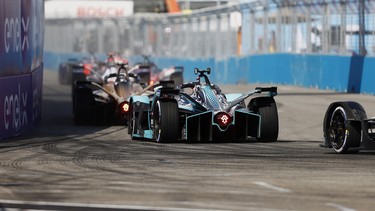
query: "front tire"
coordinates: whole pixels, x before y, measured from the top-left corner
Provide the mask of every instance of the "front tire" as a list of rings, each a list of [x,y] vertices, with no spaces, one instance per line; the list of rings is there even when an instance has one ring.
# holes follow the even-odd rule
[[[276,142],[278,137],[279,129],[278,115],[277,108],[275,100],[271,97],[256,97],[258,98],[254,98],[250,101],[247,108],[257,113],[261,116],[260,127],[260,136],[256,138],[258,141],[265,142]]]
[[[325,132],[326,138],[331,145],[333,149],[336,153],[342,154],[350,152],[358,152],[358,150],[353,151],[349,151],[349,148],[352,147],[359,146],[360,142],[361,135],[359,130],[352,126],[348,121],[347,114],[345,110],[342,106],[337,106],[329,118],[329,124]]]
[[[156,141],[162,143],[169,142],[173,142],[178,140],[179,132],[179,125],[178,106],[176,102],[172,101],[157,101],[156,106],[154,113],[154,132],[156,139]]]

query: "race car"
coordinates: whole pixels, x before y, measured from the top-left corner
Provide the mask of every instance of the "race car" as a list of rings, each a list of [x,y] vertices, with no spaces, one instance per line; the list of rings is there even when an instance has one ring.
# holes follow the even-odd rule
[[[151,83],[154,83],[161,80],[173,80],[176,86],[182,85],[184,80],[183,78],[183,74],[184,68],[181,66],[172,66],[174,67],[166,68],[161,70],[159,69],[155,69],[155,71],[152,71],[151,78]]]
[[[141,95],[133,95],[130,99],[130,109],[128,113],[128,131],[132,139],[145,139],[156,140],[156,142],[174,142],[178,140],[189,141],[209,141],[246,140],[254,136],[258,141],[271,142],[277,141],[279,128],[277,107],[274,98],[277,93],[277,87],[259,87],[246,93],[223,94],[218,86],[210,83],[208,76],[211,71],[209,67],[205,70],[194,69],[197,76],[197,81],[182,84],[176,88],[173,81],[160,81],[160,83],[154,85],[154,93]],[[246,107],[245,100],[250,97],[258,94],[258,97],[253,97]]]
[[[375,150],[375,117],[368,119],[364,108],[359,103],[351,101],[346,101],[342,102],[334,102],[330,104],[325,114],[323,126],[324,143],[319,146],[333,149],[337,153],[357,153],[358,151],[366,149],[371,150]]]
[[[60,63],[59,65],[58,74],[59,83],[69,85],[69,84],[73,85],[76,80],[86,80],[86,78],[88,78],[92,77],[92,78],[88,80],[96,81],[97,75],[93,74],[92,75],[92,71],[96,72],[100,74],[104,69],[105,63],[96,59],[97,58],[92,55],[89,57],[83,57],[82,59],[72,58],[68,59],[68,61]]]
[[[129,68],[127,64],[119,64],[118,73],[111,73],[105,76],[102,83],[95,82],[86,80],[82,81],[76,81],[74,85],[73,94],[73,110],[74,120],[77,125],[88,124],[117,124],[126,125],[127,121],[127,114],[129,107],[128,99],[133,93],[140,92],[143,88],[141,84],[137,80],[136,76],[128,72]]]
[[[183,82],[183,74],[184,68],[181,66],[174,66],[167,68],[163,69],[159,69],[155,63],[150,60],[150,56],[144,55],[143,56],[143,61],[139,63],[135,64],[143,67],[145,68],[140,68],[134,71],[136,72],[133,72],[140,76],[141,80],[146,83],[151,84],[157,83],[158,81],[162,81],[173,80],[176,86],[181,85]]]

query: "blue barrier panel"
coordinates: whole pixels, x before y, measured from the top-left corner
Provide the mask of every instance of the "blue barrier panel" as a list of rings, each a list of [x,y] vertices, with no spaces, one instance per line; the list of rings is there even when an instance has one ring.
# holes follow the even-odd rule
[[[22,69],[21,35],[21,26],[22,22],[21,15],[21,0],[4,0],[0,2],[0,24],[1,28],[0,39],[0,76],[9,75],[16,75],[21,73]]]
[[[184,77],[188,81],[194,80],[195,76],[191,73],[195,66],[201,68],[211,67],[213,71],[211,78],[214,83],[228,84],[243,83],[264,83],[285,84],[323,89],[330,89],[338,91],[349,91],[349,88],[356,90],[360,90],[361,71],[352,71],[360,69],[361,63],[355,58],[348,56],[316,55],[310,55],[286,54],[274,54],[254,55],[240,58],[238,57],[229,58],[224,60],[217,60],[212,58],[207,60],[201,59],[184,59],[162,58],[154,58],[155,63],[160,67],[164,67],[176,65],[181,65],[185,67]]]
[[[0,112],[0,139],[17,135],[33,126],[36,122],[40,121],[42,84],[43,74],[43,65],[42,60],[43,54],[44,32],[44,0],[2,0],[0,3]]]
[[[274,54],[254,55],[243,57],[235,57],[224,59],[217,59],[213,58],[205,59],[154,57],[150,59],[160,68],[167,68],[173,66],[184,66],[184,77],[185,81],[194,81],[196,77],[192,70],[196,67],[204,69],[208,67],[212,68],[211,82],[221,84],[254,83],[264,83],[285,84],[315,88],[320,89],[328,89],[342,92],[369,93],[375,93],[375,89],[373,88],[371,79],[375,77],[371,67],[375,66],[375,58],[361,58],[357,56],[312,55],[280,53],[281,54]],[[131,64],[144,60],[141,56],[134,56],[130,58]]]
[[[0,41],[0,76],[5,76],[18,75],[30,72],[41,65],[43,53],[44,33],[44,0],[2,0],[0,3]]]
[[[284,54],[273,54],[269,55],[263,55],[249,56],[247,62],[248,62],[249,70],[247,77],[248,77],[248,81],[254,83],[254,82],[259,83],[270,83],[289,84],[293,83],[292,79],[291,68],[291,59],[290,55]]]
[[[375,58],[371,58],[367,57],[364,59],[363,68],[363,73],[361,82],[360,87],[361,85],[360,89],[361,93],[374,94],[375,94],[375,69],[374,71],[375,63]]]
[[[351,93],[360,93],[360,86],[362,78],[364,62],[364,57],[362,56],[352,56],[350,60],[349,77],[348,85],[347,87],[347,91]]]
[[[1,116],[0,131],[0,139],[18,135],[26,130],[30,129],[36,123],[40,121],[41,114],[41,110],[43,70],[43,66],[40,66],[39,68],[31,73],[18,76],[0,77],[0,88],[1,92],[0,105]]]
[[[338,91],[346,91],[349,78],[348,71],[349,71],[350,57],[337,56],[325,55],[294,55],[292,61],[291,59],[291,64],[295,64],[291,68],[291,74],[293,78],[293,82],[292,85],[296,85],[321,89],[332,89]]]

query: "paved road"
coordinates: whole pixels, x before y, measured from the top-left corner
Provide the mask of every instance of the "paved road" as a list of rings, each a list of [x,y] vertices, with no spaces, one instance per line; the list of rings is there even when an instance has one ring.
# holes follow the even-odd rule
[[[125,210],[258,210],[330,210],[334,211],[373,210],[375,206],[375,152],[363,152],[353,155],[338,155],[329,150],[318,148],[319,144],[322,140],[322,123],[325,110],[331,101],[351,99],[361,102],[368,112],[369,116],[375,115],[375,97],[366,95],[343,94],[327,91],[285,86],[279,86],[279,95],[275,98],[278,104],[280,123],[279,141],[274,143],[258,143],[253,141],[237,143],[209,143],[187,144],[183,143],[161,144],[144,141],[131,141],[123,126],[104,127],[92,126],[74,126],[71,113],[70,90],[68,86],[56,85],[57,77],[55,72],[46,71],[44,81],[43,119],[41,125],[32,133],[0,142],[0,203],[5,207],[52,210]],[[224,91],[243,91],[254,89],[255,85],[224,86]]]

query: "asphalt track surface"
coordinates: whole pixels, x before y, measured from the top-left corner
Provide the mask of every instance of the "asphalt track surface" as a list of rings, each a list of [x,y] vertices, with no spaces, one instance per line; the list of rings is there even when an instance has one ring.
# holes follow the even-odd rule
[[[272,143],[259,143],[255,141],[215,143],[178,143],[162,144],[146,141],[131,141],[124,126],[77,126],[73,124],[69,86],[57,85],[57,73],[50,71],[44,71],[43,114],[42,122],[33,132],[14,138],[0,141],[0,203],[4,210],[34,209],[51,210],[276,210],[330,210],[334,211],[375,210],[375,152],[363,151],[357,154],[339,155],[330,150],[317,147],[322,141],[322,123],[325,110],[332,101],[345,100],[360,101],[367,111],[368,116],[375,115],[375,97],[368,95],[347,94],[288,86],[279,86],[279,94],[275,97],[278,107],[280,127],[279,141]],[[241,92],[256,88],[254,84],[222,87],[225,92]]]

